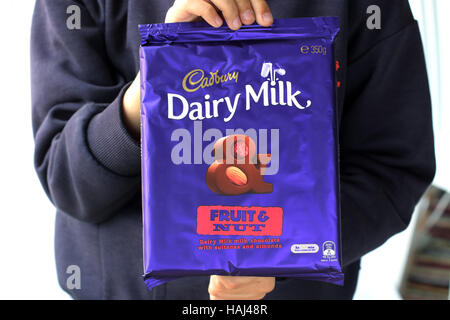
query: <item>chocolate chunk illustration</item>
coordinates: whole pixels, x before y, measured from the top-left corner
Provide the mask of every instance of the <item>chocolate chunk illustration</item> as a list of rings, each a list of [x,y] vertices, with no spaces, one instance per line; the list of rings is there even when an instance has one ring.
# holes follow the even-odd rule
[[[270,161],[270,154],[257,154],[255,142],[249,136],[239,134],[224,137],[218,140],[213,147],[213,151],[215,160],[208,169],[206,175],[206,183],[211,190],[216,193],[226,195],[238,195],[246,193],[271,193],[273,190],[273,185],[264,181],[264,170]]]

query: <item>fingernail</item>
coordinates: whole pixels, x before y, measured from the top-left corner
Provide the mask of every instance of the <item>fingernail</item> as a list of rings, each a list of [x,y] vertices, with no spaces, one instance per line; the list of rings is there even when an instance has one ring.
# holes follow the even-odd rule
[[[215,21],[216,25],[216,27],[220,27],[222,24],[223,23],[221,18],[220,17],[216,17]]]
[[[253,20],[254,18],[253,11],[251,10],[246,10],[242,15],[242,17],[245,22],[249,22]]]
[[[234,29],[239,29],[241,26],[241,21],[239,17],[237,17],[233,20],[232,25]]]
[[[271,24],[273,22],[273,18],[271,13],[267,12],[263,14],[262,18],[264,23]]]

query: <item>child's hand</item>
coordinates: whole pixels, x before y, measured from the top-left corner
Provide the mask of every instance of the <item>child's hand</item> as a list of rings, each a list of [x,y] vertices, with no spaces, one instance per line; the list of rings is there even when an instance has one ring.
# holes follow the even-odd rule
[[[256,18],[257,23],[263,26],[270,26],[273,22],[273,18],[270,10],[265,0],[180,0],[176,0],[173,5],[168,11],[166,17],[165,23],[176,22],[188,22],[193,21],[201,17],[213,27],[219,27],[224,23],[218,13],[220,10],[230,29],[237,30],[244,24],[248,25],[254,23]]]
[[[273,290],[275,286],[275,277],[265,277],[223,276],[212,275],[210,278],[209,288],[210,300],[261,300],[265,295]]]

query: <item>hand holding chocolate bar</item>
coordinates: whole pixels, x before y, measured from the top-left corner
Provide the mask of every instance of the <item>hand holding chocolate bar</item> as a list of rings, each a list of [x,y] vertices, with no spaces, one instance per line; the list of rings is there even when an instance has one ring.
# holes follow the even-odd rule
[[[211,275],[208,289],[211,300],[259,300],[265,297],[267,293],[271,292],[275,287],[275,277],[243,277],[221,276]]]
[[[216,9],[220,10],[230,28],[234,30],[239,29],[243,24],[248,25],[255,22],[255,16],[258,23],[263,26],[270,26],[273,22],[273,18],[269,8],[265,0],[238,0],[234,1],[222,0],[211,1],[197,0],[188,1],[182,0],[177,0],[169,10],[166,16],[166,23],[173,22],[188,22],[193,21],[200,17],[214,27],[219,27],[224,23]],[[219,288],[220,295],[227,297],[232,294],[234,290],[228,291],[228,286],[212,285],[213,291]],[[274,278],[259,278],[253,277],[249,279],[250,283],[258,284],[262,282],[270,281],[274,283]],[[250,285],[250,290],[246,291],[246,286],[239,286],[239,294],[248,293],[256,293]],[[227,281],[219,276],[214,276],[209,283],[216,284]],[[256,295],[254,298],[259,299]],[[252,298],[249,295],[248,299]]]
[[[140,71],[126,91],[123,97],[122,104],[122,117],[126,128],[129,133],[137,140],[138,140],[140,133]]]
[[[239,29],[243,24],[248,25],[252,24],[256,21],[260,26],[270,26],[273,22],[273,18],[270,10],[265,0],[213,0],[209,1],[201,0],[177,0],[169,10],[166,16],[166,23],[177,22],[189,22],[194,21],[200,17],[202,18],[212,26],[216,28],[222,26],[223,22],[218,11],[223,15],[229,28],[233,30]]]
[[[202,18],[212,26],[219,27],[223,24],[222,18],[220,17],[219,12],[224,16],[228,26],[232,29],[238,29],[243,25],[249,25],[254,23],[255,21],[262,26],[270,26],[273,22],[273,18],[270,9],[265,0],[216,0],[212,1],[198,0],[176,0],[167,13],[165,23],[182,22],[190,22]],[[139,72],[135,79],[126,91],[124,95],[122,107],[122,114],[127,131],[138,140],[140,132],[140,76]]]
[[[338,142],[336,111],[334,41],[339,29],[339,22],[334,16],[275,20],[272,26],[245,25],[237,31],[224,26],[213,28],[204,22],[174,23],[141,25],[141,102],[143,238],[144,242],[144,279],[149,289],[166,282],[189,276],[210,276],[210,299],[261,299],[273,289],[276,277],[316,280],[339,285],[344,284],[341,265],[338,165]],[[208,2],[196,1],[177,1],[167,16],[179,20],[203,17],[194,5]],[[303,54],[300,47],[326,46],[327,55]],[[229,23],[229,12],[219,7]]]

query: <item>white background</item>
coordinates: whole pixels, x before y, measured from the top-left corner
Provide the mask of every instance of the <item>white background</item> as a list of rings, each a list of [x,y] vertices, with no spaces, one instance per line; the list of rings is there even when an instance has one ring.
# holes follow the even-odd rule
[[[31,126],[29,64],[29,31],[34,1],[0,1],[0,39],[2,43],[0,54],[0,85],[2,104],[2,112],[0,118],[0,146],[3,151],[0,158],[0,299],[66,299],[70,298],[57,285],[53,251],[54,217],[54,208],[46,197],[36,176],[33,166],[33,142]],[[355,299],[400,299],[397,290],[402,272],[414,223],[406,231],[393,237],[383,246],[364,257]],[[438,161],[438,175],[436,181],[450,190],[450,177],[444,164],[450,162],[449,149],[443,142],[443,137],[450,137],[450,127],[442,124],[450,121],[450,111],[440,107],[450,102],[449,92],[438,88],[448,88],[450,72],[441,72],[439,81],[439,69],[450,71],[449,60],[439,62],[437,51],[441,57],[450,57],[450,46],[442,41],[438,45],[433,41],[435,30],[428,28],[426,49],[429,56],[430,78],[433,94]],[[444,0],[411,0],[417,18],[421,19],[430,13],[422,5],[428,6],[434,1],[439,5],[439,24],[437,28],[441,35],[450,30],[450,21],[443,16],[450,13],[450,1]]]

